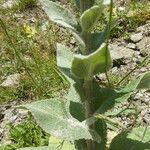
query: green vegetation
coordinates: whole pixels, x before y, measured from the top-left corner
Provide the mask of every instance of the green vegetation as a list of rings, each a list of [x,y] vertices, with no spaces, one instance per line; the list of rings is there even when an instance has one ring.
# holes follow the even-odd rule
[[[110,1],[108,22],[104,31],[99,33],[97,32],[93,33],[92,30],[94,26],[100,18],[104,8],[103,2],[96,6],[94,0],[85,0],[75,1],[80,10],[81,15],[79,21],[75,17],[72,13],[58,4],[48,0],[40,0],[42,6],[50,20],[66,28],[67,30],[72,32],[78,43],[79,47],[77,54],[75,54],[67,47],[59,43],[57,45],[57,64],[61,72],[70,84],[69,92],[62,97],[56,97],[46,100],[35,102],[20,106],[27,108],[33,115],[36,121],[42,128],[46,132],[55,138],[62,139],[63,141],[69,141],[72,146],[72,150],[76,149],[77,150],[96,150],[103,149],[115,150],[119,147],[124,150],[133,149],[146,149],[150,147],[148,136],[150,130],[146,127],[140,126],[134,126],[129,129],[126,129],[118,123],[111,119],[124,111],[116,112],[112,110],[128,100],[134,92],[136,92],[141,89],[150,89],[150,71],[144,74],[126,84],[123,88],[120,83],[127,78],[128,74],[119,81],[117,85],[113,85],[109,76],[108,73],[112,66],[112,60],[109,49],[109,40],[112,27],[113,5],[113,0]],[[118,128],[121,131],[112,141],[107,147],[107,126],[111,126]],[[104,88],[95,79],[95,75],[103,73],[106,75],[107,82]],[[51,149],[56,149],[60,145],[52,144],[50,139],[50,145],[46,147],[40,147],[44,150]],[[40,148],[24,148],[20,150],[29,150],[31,149],[36,150]],[[137,137],[136,134],[144,136]],[[125,145],[123,148],[122,143],[123,141]]]
[[[37,6],[37,0],[18,0],[17,3],[13,8],[13,9],[21,11],[28,9],[32,9]]]
[[[12,144],[6,146],[1,149],[2,150],[16,150],[18,148],[33,146],[34,145],[35,147],[39,146],[43,146],[48,145],[49,140],[49,136],[34,122],[31,116],[32,115],[28,115],[28,117],[25,122],[20,124],[16,126],[10,125],[12,124],[7,125],[7,129],[8,128],[10,133],[9,138],[10,139]]]
[[[111,73],[112,60],[109,51],[109,38],[124,36],[127,39],[129,34],[139,26],[146,23],[150,18],[150,3],[142,3],[134,1],[127,6],[125,11],[121,12],[111,5],[105,6],[99,1],[95,3],[95,0],[79,0],[71,1],[67,7],[74,7],[70,10],[77,10],[78,12],[71,12],[59,5],[49,0],[39,0],[51,22],[48,22],[46,17],[37,5],[37,0],[19,0],[15,6],[11,9],[1,9],[4,15],[0,17],[0,39],[1,43],[0,62],[1,66],[0,71],[0,85],[10,75],[18,73],[20,74],[19,84],[13,88],[7,87],[0,87],[0,105],[16,99],[23,99],[32,101],[44,99],[49,100],[38,101],[21,106],[27,108],[32,114],[36,123],[31,116],[23,123],[15,126],[9,124],[11,144],[4,147],[0,147],[3,150],[15,150],[19,148],[22,150],[43,150],[59,148],[63,150],[97,150],[102,149],[117,150],[117,148],[125,150],[132,148],[136,150],[141,150],[149,148],[149,127],[145,127],[139,122],[128,129],[126,129],[118,123],[113,121],[113,116],[118,116],[124,113],[128,116],[131,112],[137,119],[138,111],[136,108],[126,108],[123,110],[117,108],[127,101],[131,101],[135,91],[145,88],[150,88],[149,79],[150,73],[144,74],[131,82],[128,77]],[[107,135],[107,127],[120,132],[108,146]],[[106,79],[105,83],[97,82],[94,76],[100,73],[106,74]],[[121,145],[122,140],[127,147]],[[25,12],[25,18],[20,17]],[[62,28],[58,27],[55,23],[59,24]],[[35,16],[29,13],[37,14]],[[68,90],[67,94],[64,90]]]

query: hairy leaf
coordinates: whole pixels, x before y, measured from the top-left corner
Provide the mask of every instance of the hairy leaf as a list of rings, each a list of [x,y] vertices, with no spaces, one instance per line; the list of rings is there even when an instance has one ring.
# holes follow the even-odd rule
[[[71,68],[71,64],[73,59],[73,52],[71,52],[71,50],[67,47],[59,43],[57,43],[57,63],[58,67],[63,68]]]
[[[70,71],[71,63],[73,58],[73,54],[70,49],[69,49],[63,45],[59,44],[57,44],[57,64],[64,75],[68,80],[70,83],[70,87],[68,93],[65,98],[67,99],[67,104],[66,106],[69,112],[69,109],[72,116],[80,121],[83,121],[85,118],[84,110],[83,106],[81,102],[81,99],[84,99],[83,88],[83,81],[75,78],[71,73]]]
[[[107,137],[107,126],[105,121],[101,119],[102,120],[97,120],[94,125],[95,125],[95,129],[100,136],[101,138],[101,142],[100,143],[96,143],[95,141],[96,145],[95,150],[101,150],[99,149],[105,150],[106,149]]]
[[[94,140],[99,141],[99,137],[96,132],[92,131],[89,131],[87,124],[86,126],[86,121],[82,122],[80,122],[71,116],[66,109],[65,104],[65,102],[60,98],[61,99],[56,99],[46,100],[34,102],[30,104],[22,105],[22,107],[24,107],[28,109],[31,112],[39,126],[46,132],[57,138],[63,139],[65,140],[72,141],[82,139],[92,139],[93,141],[93,137],[94,135]]]
[[[56,149],[67,150],[71,150],[69,149],[74,150],[75,150],[74,144],[68,141],[64,141],[51,136],[49,140],[49,147],[53,146],[54,145],[55,145]]]
[[[57,43],[57,65],[63,74],[68,80],[69,82],[73,84],[74,83],[75,83],[73,79],[73,77],[70,71],[71,65],[73,58],[74,55],[73,54],[70,49],[65,46],[61,44]]]
[[[74,0],[76,4],[77,7],[80,8],[80,0]]]
[[[77,22],[75,18],[71,12],[69,12],[69,11],[58,4],[49,0],[39,0],[43,7],[43,8],[48,16],[50,20],[63,26],[67,28],[73,29],[74,30],[77,26]]]
[[[72,63],[71,70],[73,74],[79,78],[90,78],[94,75],[99,73],[103,73],[111,68],[112,64],[112,62],[109,50],[105,47],[107,46],[103,44],[99,49],[91,54],[87,55],[88,56],[79,55],[75,55]],[[106,62],[107,60],[107,64]]]
[[[17,150],[56,150],[56,146],[50,146],[52,147],[48,146],[45,146],[41,147],[33,147],[21,148]]]
[[[131,131],[126,131],[122,133],[121,133],[114,138],[111,143],[110,146],[109,150],[118,150],[116,149],[121,150],[142,150],[149,149],[150,147],[150,141],[149,137],[150,133],[150,128],[148,127],[147,126],[147,130],[143,127],[137,127],[139,128],[135,128]]]
[[[103,8],[103,6],[101,5],[97,6],[94,6],[87,10],[83,13],[80,19],[81,26],[84,31],[88,31],[91,30],[91,29],[99,18],[102,12]]]
[[[145,73],[142,78],[140,82],[137,87],[137,89],[150,89],[150,71],[149,73]]]
[[[132,92],[136,90],[137,89],[146,89],[150,88],[150,72],[146,73],[145,73],[140,76],[136,79],[132,81],[129,81],[131,82],[127,85],[126,86],[125,88],[120,91],[120,92],[125,93]]]
[[[103,43],[105,42],[108,32],[109,32],[114,28],[116,23],[115,20],[111,22],[111,25],[109,30],[109,25],[107,24],[104,30],[105,31],[100,32],[96,32],[91,34],[91,47],[92,51],[94,51],[98,49],[102,44]]]
[[[91,36],[91,40],[92,48],[91,46],[92,51],[94,51],[98,49],[101,45],[101,44],[105,42],[106,36],[105,37],[105,32],[94,32],[96,33],[92,33]],[[94,42],[93,43],[93,41],[94,41]]]
[[[131,95],[135,90],[143,88],[149,88],[150,84],[150,82],[149,77],[150,73],[145,73],[136,79],[132,81],[123,88],[120,90],[106,89],[108,88],[101,89],[99,87],[99,92],[96,93],[98,93],[97,98],[95,103],[97,110],[97,113],[106,113],[107,115],[111,115],[111,111],[110,113],[106,112],[112,109],[110,108],[114,108],[120,105],[129,99]],[[103,101],[103,104],[100,103]],[[99,106],[101,107],[97,108]],[[97,88],[98,90],[98,87]]]

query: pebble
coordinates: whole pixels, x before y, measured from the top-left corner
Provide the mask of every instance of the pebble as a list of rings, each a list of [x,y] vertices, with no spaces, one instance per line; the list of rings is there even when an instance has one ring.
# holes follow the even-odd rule
[[[128,43],[127,47],[126,45],[127,48],[136,49],[136,45],[133,43]]]
[[[2,87],[6,87],[13,88],[19,85],[20,75],[21,74],[13,74],[8,76],[7,76],[5,80],[4,80],[0,86]]]
[[[143,119],[150,127],[150,114],[146,114],[143,118]]]
[[[135,45],[138,47],[136,48],[140,50],[141,55],[146,56],[148,54],[150,54],[150,37],[144,37],[140,42]]]
[[[140,42],[138,41],[142,40],[143,36],[142,33],[134,33],[136,34],[132,34],[130,37],[131,40],[135,43]]]

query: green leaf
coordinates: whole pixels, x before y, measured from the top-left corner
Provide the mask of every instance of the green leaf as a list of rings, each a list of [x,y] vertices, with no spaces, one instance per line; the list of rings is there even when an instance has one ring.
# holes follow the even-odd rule
[[[79,33],[72,31],[71,32],[72,34],[76,40],[78,45],[79,45],[80,51],[78,52],[85,53],[85,49],[86,47],[84,42],[82,38]]]
[[[70,49],[69,49],[63,45],[59,44],[57,44],[57,64],[59,67],[64,76],[67,78],[70,83],[70,88],[68,92],[68,93],[65,98],[67,99],[67,103],[66,107],[69,109],[72,116],[80,121],[83,121],[85,118],[84,110],[83,106],[81,102],[81,99],[84,99],[83,86],[83,80],[76,79],[71,73],[70,71],[71,63],[73,58],[73,54]]]
[[[80,0],[74,0],[76,4],[77,7],[80,8]]]
[[[105,31],[100,32],[96,32],[91,34],[91,42],[92,48],[91,46],[92,51],[94,51],[98,49],[101,45],[101,44],[105,42],[108,32],[109,32],[115,27],[115,23],[117,22],[113,21],[112,20],[111,25],[109,30],[109,24],[107,24],[104,30]]]
[[[105,38],[106,40],[105,32],[96,32],[91,34],[91,38],[92,48],[91,46],[92,51],[94,51],[98,49],[101,45],[103,42],[104,44]],[[94,42],[93,43],[93,41],[94,41]]]
[[[93,88],[95,92],[94,93],[94,104],[95,110],[98,110],[94,113],[96,114],[99,113],[103,114],[103,113],[107,114],[112,108],[116,107],[127,100],[130,96],[133,93],[122,93],[119,91],[115,89],[109,88],[101,88],[96,82],[96,80],[93,85],[94,86]]]
[[[134,128],[134,129],[130,131],[126,131],[121,133],[114,138],[111,143],[110,146],[109,150],[141,150],[150,149],[150,139],[149,137],[150,133],[150,129],[148,126],[146,131],[144,127],[137,127],[139,128]]]
[[[67,47],[61,44],[57,43],[57,65],[63,74],[68,80],[69,82],[73,84],[74,83],[75,83],[73,79],[73,77],[70,70],[72,61],[74,56],[70,49]]]
[[[76,150],[87,150],[87,144],[85,139],[80,139],[82,140],[75,141],[75,146]]]
[[[82,122],[80,122],[71,116],[66,109],[65,103],[61,97],[60,99],[56,99],[46,100],[34,102],[30,104],[22,105],[22,107],[24,107],[28,109],[31,112],[39,126],[46,132],[55,137],[58,138],[66,140],[71,141],[82,139],[94,139],[92,138],[94,135],[95,139],[93,140],[99,141],[99,137],[96,132],[89,130],[88,126],[86,125],[86,121]]]
[[[67,47],[59,43],[57,43],[57,63],[58,67],[63,68],[71,68],[71,64],[74,56],[73,52],[71,52],[71,50]]]
[[[51,21],[52,21],[59,24],[64,27],[69,28],[73,30],[75,30],[76,27],[77,29],[77,25],[78,25],[76,20],[72,13],[70,12],[69,11],[58,4],[53,2],[49,0],[39,0],[43,7],[43,8]]]
[[[81,28],[82,26],[83,31],[87,31],[91,30],[94,25],[99,18],[103,10],[103,5],[97,5],[99,6],[94,6],[84,12],[80,18]]]
[[[126,87],[119,92],[124,93],[132,92],[138,89],[146,89],[150,88],[150,72],[146,73],[145,73],[140,76],[136,79],[131,81],[127,86],[126,84]]]
[[[142,78],[140,82],[137,87],[137,89],[150,89],[150,71],[149,73],[145,73]]]
[[[116,95],[108,97],[106,100],[99,108],[96,112],[98,113],[102,113],[100,114],[104,113],[108,115],[108,114],[110,115],[112,114],[107,112],[110,110],[111,110],[111,109],[116,107],[120,105],[124,102],[128,100],[128,99],[131,95],[133,93],[122,94],[124,95],[118,94],[116,92]]]
[[[96,112],[99,113],[105,113],[105,115],[110,115],[108,116],[115,115],[109,111],[113,108],[114,109],[129,99],[131,95],[135,90],[143,88],[149,88],[150,85],[149,78],[150,73],[146,73],[137,78],[138,79],[133,80],[123,88],[119,90],[104,88],[98,88],[97,86],[97,90],[95,89],[97,92],[95,93],[99,93],[97,95],[96,103],[95,101],[95,106],[97,110]],[[103,100],[103,104],[102,102]]]
[[[55,145],[56,149],[67,150],[75,150],[74,144],[72,144],[72,143],[68,141],[64,141],[51,136],[49,140],[49,145],[50,147],[54,145]]]
[[[41,147],[33,147],[21,148],[17,150],[56,150],[56,147],[54,146],[50,147],[48,146],[45,146]]]
[[[107,46],[103,44],[99,49],[91,54],[87,55],[88,56],[79,55],[75,55],[72,63],[71,70],[74,75],[79,78],[90,78],[94,75],[99,73],[103,73],[111,68],[112,64],[112,62],[109,50],[105,47]],[[107,59],[107,64],[106,62]]]
[[[107,126],[105,121],[101,119],[102,120],[98,120],[94,123],[95,129],[101,138],[101,142],[100,143],[96,143],[96,145],[95,150],[101,150],[99,149],[105,150],[106,149],[107,139]]]

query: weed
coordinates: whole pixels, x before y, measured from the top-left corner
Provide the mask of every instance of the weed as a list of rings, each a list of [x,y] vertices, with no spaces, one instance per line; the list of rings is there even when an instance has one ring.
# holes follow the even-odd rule
[[[13,8],[15,10],[23,11],[24,10],[28,9],[32,9],[37,6],[37,0],[18,0],[17,3]]]
[[[33,145],[36,147],[39,146],[44,146],[48,145],[49,140],[49,136],[37,125],[30,114],[29,114],[25,122],[22,123],[18,125],[14,126],[11,124],[7,125],[7,127],[9,130],[9,140],[11,140],[11,144],[5,146],[4,149],[7,150],[15,150],[19,148],[25,147],[29,147]]]
[[[67,145],[68,149],[75,150],[94,150],[105,149],[114,150],[121,149],[125,150],[132,149],[147,149],[150,145],[148,135],[150,130],[146,127],[136,127],[134,126],[129,129],[127,129],[119,123],[113,121],[110,117],[119,115],[114,110],[116,109],[128,100],[134,92],[136,93],[141,89],[146,89],[150,88],[150,74],[149,72],[142,75],[123,86],[121,84],[138,66],[121,78],[118,83],[114,85],[108,73],[112,66],[112,61],[109,49],[109,39],[111,35],[113,10],[113,0],[110,1],[109,8],[109,13],[107,25],[103,32],[97,32],[93,33],[93,28],[99,19],[104,9],[104,5],[102,1],[99,5],[95,5],[95,0],[75,0],[75,2],[79,8],[81,16],[79,20],[68,10],[58,4],[48,0],[40,0],[43,8],[50,19],[52,21],[66,28],[69,32],[71,31],[78,43],[79,47],[77,53],[74,54],[68,47],[59,43],[57,45],[57,64],[63,76],[67,79],[70,84],[70,87],[67,94],[62,97],[56,97],[47,100],[39,101],[21,106],[28,109],[33,115],[38,124],[48,133],[53,137],[58,138],[55,142],[52,140],[49,141],[49,146],[38,148],[43,150],[52,149],[56,149],[59,147],[66,150],[66,141],[70,141]],[[121,133],[119,134],[113,139],[108,147],[106,147],[107,143],[107,126],[111,125],[121,130]],[[104,73],[106,77],[106,82],[104,87],[95,80],[95,75]],[[136,123],[137,113],[135,113],[134,125]],[[30,148],[25,148],[25,150],[30,150]],[[134,136],[138,133],[138,137]],[[37,148],[32,149],[36,150]]]

